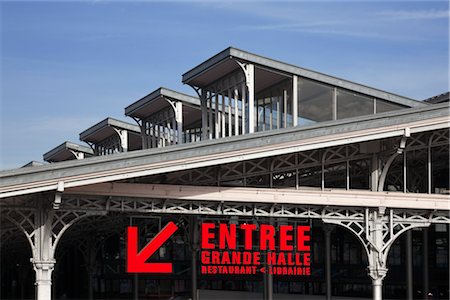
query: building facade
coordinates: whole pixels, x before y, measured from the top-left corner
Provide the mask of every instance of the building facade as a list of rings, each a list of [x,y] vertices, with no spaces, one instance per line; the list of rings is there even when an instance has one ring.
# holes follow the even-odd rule
[[[34,164],[19,169],[0,172],[1,242],[1,298],[83,299],[280,299],[344,296],[379,299],[449,299],[449,247],[450,225],[449,146],[450,110],[447,93],[423,101],[419,101],[281,62],[234,48],[228,48],[183,74],[183,82],[194,89],[195,97],[161,87],[125,108],[125,115],[133,119],[133,123],[107,118],[80,133],[80,139],[89,146],[66,142],[44,154],[45,165]],[[216,224],[253,224],[257,229],[268,223],[275,228],[309,226],[310,273],[301,276],[263,273],[253,274],[204,274],[201,254],[203,233],[200,226],[206,222]],[[169,274],[127,273],[127,226],[137,226],[141,249],[170,222],[179,228],[149,260],[173,262],[173,271]],[[262,251],[262,265],[268,269],[270,251]],[[238,238],[236,248],[244,250],[246,241]],[[278,245],[272,252],[280,252]]]

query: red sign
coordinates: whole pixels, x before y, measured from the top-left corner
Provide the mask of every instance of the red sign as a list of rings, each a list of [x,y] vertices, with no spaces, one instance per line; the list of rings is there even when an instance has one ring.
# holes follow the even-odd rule
[[[258,229],[255,224],[229,224],[201,223],[201,250],[200,254],[202,274],[228,274],[251,275],[259,273],[267,273],[275,275],[311,275],[310,264],[310,226],[303,226],[281,225],[277,228],[269,224],[261,224]],[[142,250],[138,252],[138,227],[130,226],[127,230],[127,273],[172,273],[173,265],[169,262],[146,262],[179,228],[173,222],[169,222]],[[238,249],[238,239],[243,241],[243,248]]]
[[[138,252],[138,228],[134,226],[127,227],[127,272],[132,273],[172,273],[173,269],[172,263],[153,263],[146,262],[174,233],[178,228],[176,224],[172,222],[169,222],[142,250]]]
[[[201,229],[201,274],[228,274],[253,275],[259,273],[267,273],[275,275],[310,275],[310,248],[309,244],[310,238],[310,226],[302,226],[282,225],[277,228],[268,224],[261,224],[258,231],[256,224],[243,224],[239,226],[235,224],[218,224],[218,228],[215,223],[203,223]],[[244,242],[243,249],[237,250],[237,239],[241,237]]]

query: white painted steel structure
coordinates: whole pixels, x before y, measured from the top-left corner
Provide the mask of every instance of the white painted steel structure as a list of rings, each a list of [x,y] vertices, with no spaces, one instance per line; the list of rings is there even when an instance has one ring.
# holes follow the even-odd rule
[[[373,283],[373,300],[382,299],[382,283],[388,271],[387,258],[391,246],[401,234],[416,227],[427,227],[433,224],[450,224],[450,195],[435,194],[443,188],[435,185],[434,169],[435,157],[448,156],[450,120],[448,103],[431,105],[276,61],[230,47],[182,76],[183,81],[193,87],[200,99],[161,88],[126,108],[126,114],[134,118],[139,127],[108,118],[82,133],[80,138],[91,141],[96,154],[101,156],[9,171],[0,172],[0,203],[2,224],[7,221],[16,225],[26,236],[32,250],[32,262],[36,275],[36,300],[51,299],[51,276],[56,263],[55,250],[67,229],[84,218],[119,213],[130,215],[175,214],[190,216],[207,216],[318,219],[327,224],[342,226],[354,234],[361,243],[368,257],[368,273]],[[330,113],[325,116],[315,110],[311,99],[304,100],[306,87],[319,84],[332,86],[326,93],[330,95]],[[366,115],[342,118],[342,105],[357,101],[368,101]],[[197,300],[195,218],[191,218],[192,264],[192,298]],[[327,267],[327,299],[331,299],[330,252],[330,228],[326,229]],[[136,135],[140,132],[143,151],[129,151],[129,131]],[[411,156],[428,175],[418,174],[407,164]],[[271,278],[266,278],[265,299],[272,299]],[[319,179],[310,189],[304,188],[303,181],[315,176]],[[352,186],[354,178],[364,177],[362,191]],[[328,186],[330,179],[341,180],[339,188]],[[12,229],[1,231],[2,238],[13,237]],[[114,132],[112,146],[107,144],[110,129]],[[355,94],[341,97],[350,90]],[[381,112],[382,105],[391,111]],[[413,283],[408,279],[409,290]]]

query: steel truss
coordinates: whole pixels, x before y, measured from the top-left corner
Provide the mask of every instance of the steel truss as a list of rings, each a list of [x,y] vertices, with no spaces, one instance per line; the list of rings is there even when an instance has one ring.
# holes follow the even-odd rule
[[[37,197],[31,201],[26,202],[23,198],[17,199],[17,203],[27,203],[27,205],[18,205],[8,206],[2,205],[1,214],[2,219],[5,219],[16,225],[25,235],[31,247],[32,253],[31,261],[36,274],[36,299],[51,299],[51,276],[56,261],[54,257],[56,247],[64,232],[73,224],[84,217],[106,213],[97,211],[73,211],[55,210],[51,208],[51,200],[47,197]]]
[[[420,227],[428,227],[433,223],[450,224],[450,211],[431,211],[408,209],[387,209],[383,207],[374,208],[354,207],[337,207],[314,205],[263,204],[257,203],[214,202],[202,201],[185,201],[166,199],[138,199],[119,197],[97,198],[90,198],[68,197],[64,202],[63,210],[80,211],[97,211],[128,212],[172,214],[215,215],[225,216],[293,218],[312,219],[319,219],[326,223],[342,226],[354,234],[361,243],[368,256],[368,275],[372,278],[373,290],[373,299],[382,299],[382,282],[387,273],[387,261],[389,250],[397,238],[405,231]]]
[[[439,211],[408,209],[387,209],[383,207],[372,208],[270,203],[254,203],[219,201],[199,201],[185,200],[71,195],[66,193],[62,195],[61,203],[53,208],[52,203],[56,196],[52,194],[42,194],[33,198],[26,196],[5,198],[0,204],[1,221],[6,220],[16,225],[25,235],[31,246],[33,266],[36,272],[37,299],[49,299],[51,295],[51,276],[55,263],[55,250],[62,236],[70,226],[88,216],[101,216],[108,213],[145,214],[212,215],[252,217],[319,219],[326,223],[342,226],[354,234],[360,241],[368,256],[368,273],[373,282],[374,299],[381,299],[381,284],[387,272],[386,262],[390,248],[394,242],[403,232],[418,227],[427,227],[433,223],[450,224],[449,211]],[[423,172],[410,172],[408,181],[423,190],[427,182],[427,191],[431,194],[431,171],[432,153],[448,153],[449,131],[445,130],[416,134],[406,138],[407,142],[399,152],[405,137],[374,141],[378,144],[352,144],[324,149],[320,149],[254,160],[197,169],[185,172],[167,174],[167,183],[180,183],[190,185],[221,185],[234,184],[248,186],[264,186],[273,187],[291,185],[298,187],[305,181],[317,176],[321,177],[322,189],[326,188],[324,178],[330,174],[346,179],[346,188],[349,189],[349,176],[367,176],[374,173],[377,179],[371,181],[371,189],[376,191],[380,174],[391,175],[390,182],[403,184],[403,190],[407,191],[406,176],[399,165],[395,157],[403,152],[403,171],[407,166],[407,157],[420,157],[421,166],[428,171],[428,178],[424,179]],[[93,260],[92,250],[97,242],[87,240],[78,245],[88,263]],[[14,240],[14,229],[8,226],[0,231],[1,242]],[[367,151],[370,146],[377,147],[372,151]],[[82,230],[89,230],[88,226]]]
[[[177,172],[168,174],[165,183],[173,184],[198,185],[233,186],[270,187],[282,187],[317,186],[323,189],[327,188],[327,183],[336,180],[345,181],[343,188],[350,189],[352,180],[359,176],[370,177],[370,189],[383,191],[387,187],[387,183],[399,191],[416,192],[415,187],[421,191],[431,193],[431,167],[432,156],[444,152],[448,152],[449,138],[449,129],[424,132],[401,138],[393,138],[364,143],[352,144],[264,158]],[[410,167],[405,167],[413,157],[425,169],[418,172]],[[405,168],[408,173],[408,179],[403,175]],[[311,182],[317,177],[319,178],[319,182]],[[423,175],[424,170],[428,173],[428,177]],[[387,175],[386,185],[383,183]],[[403,138],[406,144],[402,145]],[[153,179],[157,180],[157,175]]]

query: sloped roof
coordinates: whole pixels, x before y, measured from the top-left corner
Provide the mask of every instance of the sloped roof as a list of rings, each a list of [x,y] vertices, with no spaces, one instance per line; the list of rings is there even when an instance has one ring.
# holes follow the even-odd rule
[[[80,140],[87,142],[91,142],[96,143],[114,134],[114,130],[112,128],[124,129],[131,133],[140,134],[140,128],[136,125],[109,117],[92,126],[84,131],[80,133]]]
[[[130,152],[75,161],[69,161],[31,168],[26,168],[0,172],[0,198],[16,195],[56,189],[61,180],[67,188],[78,186],[119,180],[156,174],[216,165],[220,164],[284,154],[332,146],[404,135],[407,126],[412,133],[449,127],[450,123],[448,102],[415,109],[405,109],[384,113],[326,122],[309,126],[289,128],[212,140]]]
[[[450,92],[446,92],[426,99],[424,101],[431,104],[435,104],[440,103],[449,102],[450,96]]]
[[[86,146],[81,145],[67,141],[52,149],[43,155],[43,159],[48,162],[57,162],[71,159],[75,158],[73,153],[70,151],[80,152],[85,153],[83,154],[92,156],[94,154],[92,149]]]
[[[125,115],[128,116],[141,118],[141,119],[157,112],[164,108],[170,106],[164,98],[181,101],[185,104],[200,109],[200,100],[196,97],[191,96],[186,94],[162,87],[161,87],[126,107],[125,110]]]
[[[410,107],[423,107],[429,104],[385,91],[349,81],[344,79],[328,75],[315,71],[303,68],[238,49],[233,47],[229,47],[207,60],[183,74],[182,79],[183,83],[201,87],[206,86],[221,77],[239,68],[236,60],[243,62],[248,62],[267,69],[277,72],[296,75],[349,90],[361,93],[375,98],[384,100]]]

